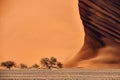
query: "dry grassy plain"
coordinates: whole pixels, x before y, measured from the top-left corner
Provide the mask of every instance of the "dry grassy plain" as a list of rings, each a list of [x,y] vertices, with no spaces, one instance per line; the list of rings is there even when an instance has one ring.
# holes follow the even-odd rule
[[[120,80],[120,70],[95,70],[77,69],[56,69],[52,70],[40,69],[21,69],[23,70],[19,69],[15,69],[13,70],[0,70],[0,80]]]

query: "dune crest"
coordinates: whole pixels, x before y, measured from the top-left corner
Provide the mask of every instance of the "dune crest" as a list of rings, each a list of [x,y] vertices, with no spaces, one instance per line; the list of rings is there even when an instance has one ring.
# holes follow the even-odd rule
[[[119,4],[120,6],[120,0],[84,0],[79,0],[79,5],[80,15],[83,22],[85,33],[85,37],[84,44],[82,48],[74,58],[67,62],[64,66],[67,67],[75,67],[92,68],[90,69],[95,68],[97,69],[102,68],[120,68],[120,32],[120,9]]]

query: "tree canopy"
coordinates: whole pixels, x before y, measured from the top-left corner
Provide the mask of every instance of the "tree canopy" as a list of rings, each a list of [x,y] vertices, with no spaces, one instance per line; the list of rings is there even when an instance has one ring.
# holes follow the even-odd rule
[[[49,58],[42,58],[40,61],[40,62],[43,66],[44,67],[49,69],[57,67],[55,68],[62,68],[62,65],[60,61],[59,63],[55,57],[51,57]]]
[[[6,62],[2,62],[1,65],[2,66],[7,68],[10,69],[13,67],[17,66],[16,65],[14,61],[4,61]]]

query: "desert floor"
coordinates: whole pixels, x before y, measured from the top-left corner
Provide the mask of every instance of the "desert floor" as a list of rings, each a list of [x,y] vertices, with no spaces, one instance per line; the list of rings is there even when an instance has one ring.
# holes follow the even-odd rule
[[[0,80],[120,80],[120,70],[118,69],[114,69],[100,70],[96,70],[80,69],[54,69],[50,70],[44,69],[12,69],[10,70],[0,70]]]

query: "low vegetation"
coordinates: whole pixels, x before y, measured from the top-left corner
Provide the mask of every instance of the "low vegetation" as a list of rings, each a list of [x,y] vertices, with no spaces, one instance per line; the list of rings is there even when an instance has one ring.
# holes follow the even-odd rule
[[[18,69],[14,70],[0,70],[0,80],[120,80],[120,69],[113,70],[109,69],[94,70],[82,69],[74,69],[76,68],[67,69],[63,68],[65,69],[53,70],[40,69],[38,70],[16,70]]]
[[[49,57],[51,58],[42,58],[40,61],[40,65],[36,64],[34,64],[30,67],[29,68],[26,64],[20,63],[22,64],[16,65],[17,64],[13,61],[9,61],[1,62],[0,66],[3,67],[8,68],[6,69],[10,69],[14,67],[14,68],[25,69],[32,69],[33,68],[38,69],[43,68],[47,69],[58,68],[62,68],[63,66],[61,62],[57,61],[58,60],[54,57]],[[41,67],[40,68],[40,66],[41,66]]]
[[[29,67],[25,64],[21,64],[18,66],[22,69],[27,69]]]
[[[31,68],[34,68],[39,69],[41,67],[37,64],[34,64],[34,66],[33,64]]]

